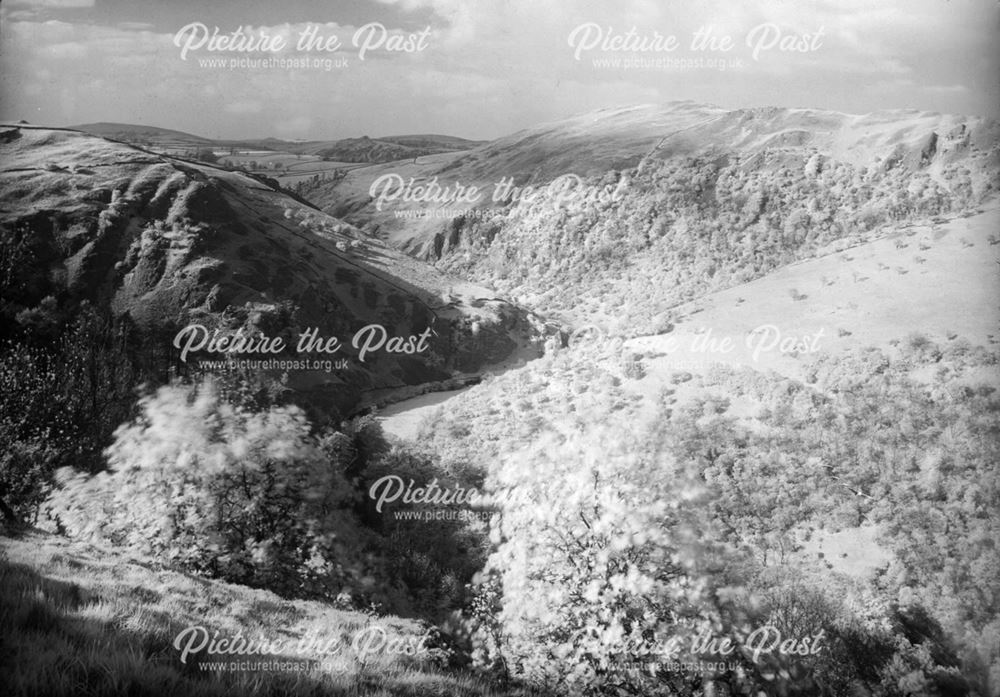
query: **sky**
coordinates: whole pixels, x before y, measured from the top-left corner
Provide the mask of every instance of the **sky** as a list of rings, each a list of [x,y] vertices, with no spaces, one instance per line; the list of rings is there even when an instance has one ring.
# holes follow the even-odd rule
[[[160,126],[215,138],[273,137],[307,139],[434,133],[489,140],[543,122],[606,107],[691,100],[732,108],[760,106],[809,107],[859,114],[884,109],[910,109],[1000,117],[1000,3],[996,0],[574,0],[285,0],[4,0],[0,6],[0,119],[59,126],[106,121]]]

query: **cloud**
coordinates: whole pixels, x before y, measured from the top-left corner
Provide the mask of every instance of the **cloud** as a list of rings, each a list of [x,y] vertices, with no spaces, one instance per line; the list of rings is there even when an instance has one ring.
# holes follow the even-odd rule
[[[325,68],[235,67],[202,63],[205,58],[260,58],[268,54],[213,52],[202,46],[182,61],[172,33],[198,17],[184,15],[173,25],[159,18],[154,26],[141,21],[103,25],[94,20],[52,21],[53,14],[27,15],[5,9],[0,68],[1,111],[56,123],[133,119],[206,134],[268,135],[280,127],[287,137],[332,137],[437,130],[475,138],[495,137],[536,123],[614,104],[692,99],[736,107],[772,103],[860,112],[899,107],[941,107],[975,113],[996,111],[983,85],[995,85],[998,7],[937,0],[892,0],[874,5],[865,0],[811,0],[807,2],[702,0],[695,2],[565,0],[559,4],[522,0],[472,4],[455,0],[380,0],[384,24],[396,35],[419,31],[426,20],[432,30],[426,49],[418,52],[372,52],[362,62],[350,41],[357,26],[329,23],[313,25],[320,34],[340,37],[339,51],[309,53],[310,58],[345,59]],[[676,33],[683,45],[677,55],[692,56],[688,45],[692,32],[705,24],[736,39],[731,55],[743,59],[743,67],[731,71],[598,69],[590,60],[601,54],[595,49],[576,61],[566,37],[584,21],[623,31]],[[771,50],[753,62],[744,41],[748,30],[772,22],[786,34],[825,31],[821,47],[809,52]],[[307,25],[300,22],[259,27],[292,43]],[[229,33],[239,25],[240,13],[233,10],[233,25],[221,28]],[[44,73],[44,89],[32,87]],[[16,8],[37,8],[43,5],[20,3]],[[293,45],[280,54],[295,55]]]
[[[301,139],[307,137],[310,133],[314,124],[313,118],[308,116],[292,116],[292,117],[274,122],[274,131],[279,137],[293,139]]]
[[[23,7],[46,8],[65,9],[92,8],[95,4],[95,0],[8,0],[9,5],[15,7]]]
[[[154,28],[154,24],[143,22],[119,22],[114,26],[127,31],[152,31]]]
[[[45,46],[42,50],[48,55],[56,59],[67,59],[74,60],[84,58],[88,53],[88,47],[85,43],[70,41],[72,42],[55,43]]]
[[[228,113],[236,115],[257,114],[263,111],[263,105],[260,101],[254,100],[244,100],[231,102],[225,105],[224,110]]]
[[[955,84],[951,85],[928,85],[921,88],[926,91],[938,94],[952,94],[968,92],[970,90],[967,86],[959,84]]]

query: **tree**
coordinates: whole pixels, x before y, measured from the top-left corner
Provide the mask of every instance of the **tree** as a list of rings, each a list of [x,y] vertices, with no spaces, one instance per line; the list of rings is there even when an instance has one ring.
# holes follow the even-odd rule
[[[551,433],[526,452],[510,453],[489,485],[500,503],[500,515],[491,535],[497,546],[486,567],[503,589],[498,630],[490,629],[494,644],[486,656],[488,660],[501,659],[517,676],[554,690],[578,695],[614,686],[647,694],[669,694],[670,682],[659,670],[620,671],[623,663],[669,660],[657,652],[671,637],[689,641],[677,643],[673,660],[686,658],[690,637],[718,617],[708,571],[721,559],[722,549],[713,539],[713,525],[700,512],[705,489],[689,470],[656,445],[643,452],[637,442],[661,442],[652,423],[625,439],[621,425],[596,428],[564,438]]]
[[[211,148],[198,148],[194,155],[194,159],[208,163],[217,163],[219,158]]]
[[[71,318],[65,318],[44,300],[37,308],[18,314],[19,340],[0,345],[0,499],[21,520],[32,520],[54,469],[71,464],[92,473],[103,468],[102,450],[110,443],[115,428],[133,414],[135,385],[160,371],[166,359],[151,352],[127,316],[115,318],[104,315],[87,302],[81,304]]]
[[[140,400],[141,414],[135,421],[121,426],[107,451],[109,471],[91,476],[66,468],[56,473],[59,485],[46,503],[46,516],[59,529],[71,535],[102,540],[169,563],[180,568],[294,596],[336,597],[340,592],[362,593],[370,589],[369,569],[362,550],[365,539],[349,509],[355,494],[340,470],[330,466],[311,436],[309,424],[298,407],[274,407],[255,413],[222,400],[217,384],[210,380],[198,385],[171,384]]]

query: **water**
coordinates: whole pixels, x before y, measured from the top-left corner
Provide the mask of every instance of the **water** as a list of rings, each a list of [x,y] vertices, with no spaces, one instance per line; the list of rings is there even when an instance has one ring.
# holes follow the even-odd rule
[[[422,420],[439,406],[450,399],[468,390],[472,386],[468,386],[454,390],[427,393],[389,405],[379,411],[378,418],[385,432],[404,440],[414,440],[417,435],[418,426]]]

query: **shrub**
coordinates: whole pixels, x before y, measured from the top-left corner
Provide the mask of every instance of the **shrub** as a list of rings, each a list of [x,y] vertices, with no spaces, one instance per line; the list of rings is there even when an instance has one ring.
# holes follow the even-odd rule
[[[708,571],[720,558],[720,549],[712,542],[712,524],[699,513],[704,487],[661,448],[640,451],[636,443],[660,441],[652,427],[644,429],[643,438],[622,439],[621,430],[607,426],[561,442],[556,438],[504,459],[492,486],[503,508],[492,535],[496,548],[486,566],[502,587],[503,602],[498,617],[500,629],[485,627],[491,634],[485,638],[493,653],[480,657],[485,664],[505,663],[515,676],[560,692],[579,694],[615,687],[657,695],[667,684],[655,671],[621,672],[621,663],[657,660],[642,649],[685,638],[677,647],[687,647],[692,636],[718,618]]]
[[[931,346],[931,342],[926,335],[917,332],[913,332],[906,337],[907,346],[915,352],[919,352],[924,350]]]
[[[341,472],[330,466],[311,437],[308,423],[298,407],[275,407],[255,413],[222,400],[217,384],[208,380],[199,386],[172,384],[140,400],[141,416],[116,430],[114,443],[106,450],[109,471],[91,477],[65,467],[56,474],[60,486],[50,495],[45,512],[57,527],[70,534],[108,542],[187,570],[296,596],[334,596],[361,590],[368,570],[363,562],[362,534],[348,509],[354,493]]]

